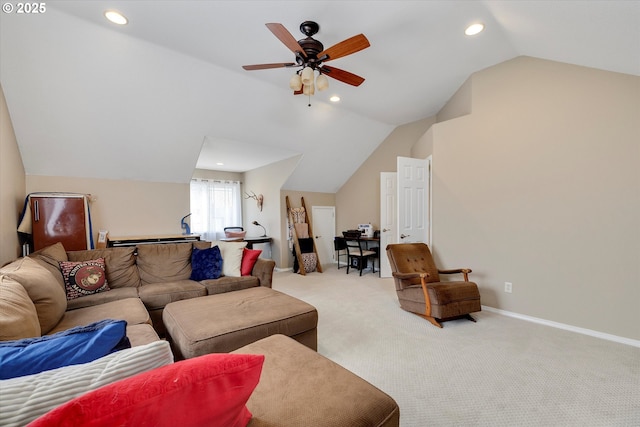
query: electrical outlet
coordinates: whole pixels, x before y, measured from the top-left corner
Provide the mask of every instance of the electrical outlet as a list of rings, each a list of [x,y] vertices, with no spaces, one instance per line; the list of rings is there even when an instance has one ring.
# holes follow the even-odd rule
[[[505,282],[504,286],[505,284],[504,291],[507,293],[512,293],[512,283],[510,282]]]

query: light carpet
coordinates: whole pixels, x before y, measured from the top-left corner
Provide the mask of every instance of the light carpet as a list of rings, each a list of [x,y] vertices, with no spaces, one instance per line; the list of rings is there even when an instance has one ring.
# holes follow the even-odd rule
[[[310,273],[304,276],[289,271],[275,272],[273,288],[313,304],[319,312],[318,352],[353,372],[393,397],[399,405],[401,426],[640,426],[640,352],[638,348],[485,311],[473,314],[478,323],[462,320],[445,322],[443,329],[436,328],[425,320],[399,308],[392,279],[365,272],[361,278],[355,271],[347,275],[344,268],[329,267],[322,273]]]

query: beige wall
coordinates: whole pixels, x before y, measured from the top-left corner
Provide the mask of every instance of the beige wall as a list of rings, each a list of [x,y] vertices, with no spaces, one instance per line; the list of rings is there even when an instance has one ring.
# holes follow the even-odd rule
[[[435,121],[435,116],[424,119],[397,127],[367,159],[363,164],[340,189],[336,194],[336,223],[338,232],[356,227],[361,223],[371,223],[375,229],[379,229],[380,219],[380,172],[396,172],[398,156],[410,157],[412,148],[416,142]]]
[[[181,234],[180,219],[189,213],[189,184],[166,183],[120,180],[95,179],[67,177],[33,176],[27,174],[27,193],[52,191],[91,194],[93,200],[90,205],[95,240],[100,229],[107,229],[111,237],[133,236],[163,234]]]
[[[2,87],[0,85],[0,266],[21,255],[20,243],[18,239],[17,228],[20,213],[23,207],[26,193],[25,174],[22,160],[17,143]]]
[[[262,194],[264,198],[262,212],[257,207],[256,202],[252,199],[246,199],[243,208],[244,225],[248,235],[258,236],[262,234],[262,229],[251,224],[255,220],[265,227],[267,235],[272,237],[271,250],[272,259],[276,262],[276,268],[284,268],[288,267],[286,254],[287,248],[286,234],[282,222],[282,217],[287,212],[281,207],[285,204],[281,199],[280,190],[299,162],[300,155],[260,168],[245,172],[245,190],[257,194]]]
[[[471,267],[481,290],[483,304],[509,311],[632,339],[640,339],[640,147],[640,78],[631,76],[525,57],[521,57],[476,73],[471,79],[472,98],[472,114],[433,125],[431,132],[433,151],[433,250],[442,268]],[[504,281],[513,282],[513,294],[504,293]]]

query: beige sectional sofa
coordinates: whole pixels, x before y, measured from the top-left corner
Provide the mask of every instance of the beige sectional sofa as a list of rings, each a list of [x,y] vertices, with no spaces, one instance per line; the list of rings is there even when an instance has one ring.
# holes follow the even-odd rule
[[[227,276],[198,282],[189,280],[192,244],[169,244],[145,245],[138,248],[115,248],[67,253],[58,243],[0,268],[0,342],[45,335],[109,318],[127,320],[126,333],[132,347],[112,354],[85,365],[68,366],[29,376],[0,381],[0,387],[11,394],[11,398],[0,400],[0,425],[18,426],[61,407],[71,399],[99,391],[105,386],[118,383],[171,364],[172,357],[167,341],[158,339],[164,332],[162,313],[167,304],[185,299],[239,290],[238,296],[255,287],[270,287],[275,264],[272,260],[257,259],[250,276],[232,277]],[[334,426],[346,425],[393,427],[399,426],[399,407],[392,398],[364,380],[289,337],[282,335],[273,335],[233,351],[240,354],[261,354],[265,357],[259,384],[246,404],[253,416],[248,425],[273,427],[297,425]],[[109,290],[67,301],[59,262],[91,260],[104,257]],[[199,242],[202,248],[209,247],[211,243]],[[70,375],[78,380],[64,381]],[[121,368],[113,363],[123,363]]]
[[[140,345],[156,340],[165,333],[162,321],[162,312],[165,305],[174,301],[259,286],[271,287],[272,276],[275,265],[274,261],[258,258],[250,276],[231,277],[227,276],[198,282],[189,279],[191,272],[191,256],[193,247],[206,248],[211,246],[210,242],[155,244],[132,247],[112,248],[67,252],[60,243],[50,246],[0,268],[0,275],[5,276],[5,281],[15,281],[26,290],[26,295],[33,303],[35,310],[28,310],[17,316],[11,326],[4,321],[0,340],[17,339],[50,334],[107,318],[127,320],[127,333],[133,346]],[[65,286],[59,263],[66,261],[87,261],[100,258],[105,260],[107,282],[110,290],[66,301]],[[29,316],[33,320],[34,314],[39,320],[39,329],[31,329],[27,335],[11,328],[22,328],[25,316]],[[25,301],[18,305],[30,306]],[[18,288],[14,283],[11,288]]]

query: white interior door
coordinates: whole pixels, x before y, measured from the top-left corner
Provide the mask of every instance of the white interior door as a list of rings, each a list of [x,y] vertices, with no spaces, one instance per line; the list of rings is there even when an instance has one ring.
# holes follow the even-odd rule
[[[312,227],[314,235],[314,239],[320,262],[322,266],[335,262],[335,253],[333,243],[335,235],[335,206],[312,206]]]
[[[430,159],[421,159],[397,157],[398,204],[398,241],[402,243],[417,242],[430,243],[430,237]]]
[[[398,227],[397,220],[397,172],[381,172],[380,187],[380,198],[381,202],[380,223],[380,277],[392,277],[390,264],[385,249],[387,245],[398,241],[398,235],[397,231]]]

